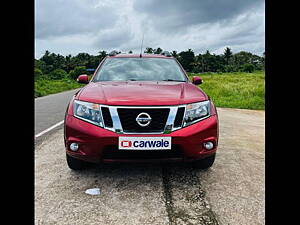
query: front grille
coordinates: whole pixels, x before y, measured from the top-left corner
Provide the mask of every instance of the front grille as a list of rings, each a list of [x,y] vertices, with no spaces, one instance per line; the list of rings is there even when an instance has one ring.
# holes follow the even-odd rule
[[[102,156],[103,159],[127,159],[136,160],[157,159],[163,159],[180,158],[184,159],[184,155],[182,150],[180,146],[178,145],[172,145],[171,150],[119,150],[117,145],[111,145],[106,147],[103,151]]]
[[[105,127],[108,127],[112,128],[113,126],[113,122],[110,114],[109,109],[108,107],[101,107],[103,119],[104,121]]]
[[[183,119],[185,108],[186,107],[181,107],[179,108],[178,109],[177,114],[175,118],[174,125],[174,127],[181,127],[182,125]]]
[[[132,109],[128,108],[119,108],[117,109],[121,124],[124,132],[141,132],[145,133],[156,132],[163,132],[165,127],[170,110],[169,108],[152,108],[154,109],[146,108],[136,108]],[[136,120],[137,116],[141,113],[148,113],[152,119],[149,125],[145,127],[140,126],[137,122]]]

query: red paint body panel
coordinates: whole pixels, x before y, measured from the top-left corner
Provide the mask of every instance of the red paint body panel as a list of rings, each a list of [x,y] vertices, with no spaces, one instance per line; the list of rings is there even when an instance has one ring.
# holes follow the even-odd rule
[[[77,79],[78,82],[81,83],[87,84],[89,82],[88,79],[88,75],[84,74],[82,75],[80,75]]]
[[[208,99],[207,95],[200,89],[191,83],[173,82],[164,82],[166,81],[158,82],[148,81],[140,82],[136,81],[116,82],[105,81],[105,82],[90,83],[83,88],[76,99],[83,101],[109,105],[174,105],[187,104],[187,103],[203,101]]]

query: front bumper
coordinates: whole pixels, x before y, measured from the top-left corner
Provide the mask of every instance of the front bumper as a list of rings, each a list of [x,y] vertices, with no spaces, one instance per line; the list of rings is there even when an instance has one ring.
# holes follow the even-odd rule
[[[65,118],[64,129],[64,136],[66,153],[71,156],[85,161],[98,163],[101,162],[129,162],[146,161],[150,162],[159,161],[192,161],[207,157],[215,153],[218,145],[218,120],[217,115],[213,115],[206,119],[168,134],[120,134],[107,130],[74,117],[74,116],[67,114]],[[118,136],[153,137],[157,137],[168,136],[172,137],[172,146],[178,150],[179,149],[182,153],[182,157],[169,157],[159,158],[159,157],[143,159],[135,158],[110,158],[104,157],[104,152],[111,151],[119,152],[123,150],[118,150]],[[212,141],[214,144],[214,148],[210,150],[206,150],[202,144],[207,141]],[[78,151],[74,152],[70,150],[70,145],[72,142],[76,142],[80,145]],[[165,150],[167,151],[172,151],[173,150]]]

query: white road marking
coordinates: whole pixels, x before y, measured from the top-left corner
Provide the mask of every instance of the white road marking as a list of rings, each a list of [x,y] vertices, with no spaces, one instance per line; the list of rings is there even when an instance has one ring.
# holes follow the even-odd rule
[[[46,133],[60,125],[63,124],[64,120],[61,121],[50,127],[36,135],[35,134],[35,138],[36,138]]]

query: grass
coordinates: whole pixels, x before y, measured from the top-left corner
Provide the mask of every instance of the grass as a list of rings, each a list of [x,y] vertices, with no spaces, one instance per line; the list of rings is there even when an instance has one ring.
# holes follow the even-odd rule
[[[79,88],[85,85],[77,83],[77,81],[69,79],[56,80],[38,79],[36,80],[35,81],[35,97],[39,97],[48,95],[73,89]]]
[[[203,79],[203,83],[199,86],[206,94],[210,96],[216,106],[221,107],[246,109],[265,110],[265,75],[263,71],[256,71],[252,73],[244,73],[240,72],[232,73],[213,73],[193,74],[189,73],[189,77],[195,76],[199,76]],[[64,91],[79,88],[84,86],[84,84],[80,84],[73,80],[68,79],[58,80],[53,80],[39,79],[35,81],[35,97],[39,97]]]
[[[189,73],[189,77],[192,78],[192,76],[200,76],[204,82],[198,86],[208,95],[210,96],[214,103],[217,107],[238,108],[242,109],[246,109],[265,110],[265,76],[264,71],[256,71],[252,73],[234,72],[236,73],[213,73],[193,74]]]

